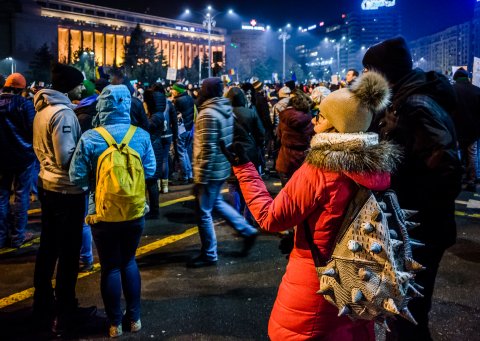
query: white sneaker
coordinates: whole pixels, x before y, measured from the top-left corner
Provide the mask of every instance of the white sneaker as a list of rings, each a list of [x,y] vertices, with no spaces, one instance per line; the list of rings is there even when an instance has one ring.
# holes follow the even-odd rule
[[[122,326],[121,324],[117,326],[111,325],[109,329],[109,335],[111,338],[115,338],[121,336],[123,333]]]
[[[141,321],[140,319],[136,321],[131,321],[130,324],[130,331],[132,332],[136,332],[140,331],[142,327]]]
[[[168,179],[162,179],[161,181],[162,187],[161,185],[162,193],[168,193]]]

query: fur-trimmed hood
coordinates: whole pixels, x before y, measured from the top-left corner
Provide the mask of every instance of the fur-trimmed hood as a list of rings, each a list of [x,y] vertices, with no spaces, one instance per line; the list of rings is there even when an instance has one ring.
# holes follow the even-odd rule
[[[342,172],[351,177],[351,174],[359,174],[385,172],[391,173],[396,167],[401,157],[401,153],[398,147],[388,142],[378,142],[378,135],[374,133],[319,133],[312,138],[311,145],[311,149],[307,156],[305,162],[326,171]]]

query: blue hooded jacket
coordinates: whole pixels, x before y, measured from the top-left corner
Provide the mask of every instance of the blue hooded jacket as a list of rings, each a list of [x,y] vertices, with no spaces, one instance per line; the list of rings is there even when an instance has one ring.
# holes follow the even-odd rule
[[[108,85],[102,92],[98,98],[97,109],[98,113],[93,120],[93,127],[103,126],[112,136],[118,143],[122,140],[130,126],[130,114],[131,96],[126,86],[122,85]],[[92,193],[95,189],[95,185],[97,162],[100,155],[107,149],[108,145],[101,135],[96,131],[92,129],[85,132],[82,136],[78,144],[73,156],[69,172],[70,180],[74,183],[84,188],[90,187]],[[139,153],[143,163],[145,177],[148,178],[152,177],[156,168],[156,163],[149,133],[138,127],[130,142],[129,146]],[[92,205],[90,205],[90,214],[92,209]]]

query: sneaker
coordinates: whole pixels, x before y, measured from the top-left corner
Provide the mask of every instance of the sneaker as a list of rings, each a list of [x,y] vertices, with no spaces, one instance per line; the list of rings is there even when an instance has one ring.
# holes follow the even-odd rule
[[[97,306],[91,306],[89,307],[79,307],[75,308],[72,312],[59,314],[54,318],[52,326],[52,331],[55,335],[60,336],[70,331],[80,327],[96,314],[97,310]]]
[[[122,326],[121,324],[117,326],[113,325],[112,324],[109,328],[109,337],[114,338],[116,338],[122,335],[123,333]]]
[[[94,267],[93,262],[91,263],[83,263],[81,262],[79,266],[79,271],[80,273],[84,273],[93,271]]]
[[[136,321],[131,321],[130,324],[130,331],[134,333],[140,331],[142,327],[141,320],[139,319]]]
[[[168,179],[165,179],[161,180],[161,192],[164,193],[168,193]]]
[[[23,241],[19,242],[13,241],[12,239],[11,243],[11,247],[14,248],[18,248],[22,247],[25,243],[27,243],[32,240],[35,239],[35,235],[34,234],[30,232],[26,232]]]
[[[199,256],[194,258],[187,262],[186,266],[189,268],[198,268],[202,267],[213,266],[217,264],[217,260],[210,260],[206,258],[202,255]]]

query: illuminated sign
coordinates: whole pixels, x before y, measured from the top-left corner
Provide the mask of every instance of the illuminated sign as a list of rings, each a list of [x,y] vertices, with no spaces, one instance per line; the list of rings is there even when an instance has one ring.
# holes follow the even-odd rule
[[[318,26],[314,25],[312,25],[308,27],[307,30],[312,30],[316,28]]]
[[[253,18],[250,22],[250,25],[254,27],[257,25],[257,21],[254,19]]]
[[[259,23],[254,19],[253,19],[248,23],[242,23],[242,30],[249,30],[264,31],[266,30],[265,26],[257,24]]]
[[[395,6],[395,0],[363,0],[361,5],[363,10],[375,10],[380,8],[381,7],[391,7]]]

